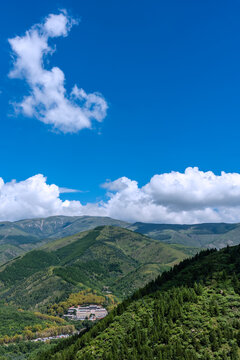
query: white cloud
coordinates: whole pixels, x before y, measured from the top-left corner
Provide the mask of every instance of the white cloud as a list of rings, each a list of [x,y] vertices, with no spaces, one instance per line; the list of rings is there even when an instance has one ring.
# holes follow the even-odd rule
[[[82,193],[83,191],[75,189],[68,188],[64,187],[59,187],[59,190],[60,194],[65,193]]]
[[[203,172],[196,168],[187,168],[184,173],[174,172],[157,175],[153,175],[149,183],[139,189],[137,182],[124,177],[112,182],[108,182],[103,186],[108,189],[110,198],[108,202],[103,205],[109,216],[131,221],[155,222],[160,223],[187,223],[210,222],[236,222],[240,221],[240,174],[236,173],[228,173],[222,172],[220,176],[215,175],[212,171]]]
[[[44,68],[44,59],[55,51],[55,48],[50,47],[48,43],[49,38],[53,38],[61,36],[67,36],[72,26],[77,23],[74,19],[69,16],[65,10],[56,15],[51,13],[42,23],[36,24],[21,37],[17,36],[8,40],[13,51],[14,59],[13,69],[9,73],[9,78],[16,78],[25,80],[30,88],[30,93],[19,103],[14,104],[16,110],[29,117],[34,117],[46,124],[52,125],[54,128],[66,133],[68,132],[73,133],[85,128],[91,128],[93,119],[100,122],[105,118],[108,105],[100,93],[92,93],[88,94],[82,89],[80,89],[75,85],[69,96],[64,86],[65,80],[65,76],[60,68],[54,67],[50,70]]]
[[[179,223],[222,222],[240,222],[240,173],[223,173],[219,176],[210,171],[204,173],[197,168],[187,168],[184,173],[174,172],[156,175],[143,187],[139,187],[137,182],[124,177],[118,179],[112,182],[108,181],[104,186],[107,191],[108,200],[102,202],[83,205],[78,201],[61,200],[59,195],[63,192],[72,192],[72,189],[61,188],[54,184],[48,185],[44,176],[39,174],[24,181],[5,183],[0,177],[0,220],[15,220],[24,218],[43,217],[54,215],[84,215],[107,216],[132,222],[136,221],[162,223]]]
[[[71,215],[77,213],[81,213],[82,207],[78,201],[63,201],[59,198],[60,192],[60,188],[54,184],[50,185],[46,184],[46,179],[43,175],[39,174],[22,181],[18,182],[14,180],[8,183],[4,183],[3,179],[0,177],[0,220],[16,220],[25,218],[40,217],[44,217],[59,214]]]

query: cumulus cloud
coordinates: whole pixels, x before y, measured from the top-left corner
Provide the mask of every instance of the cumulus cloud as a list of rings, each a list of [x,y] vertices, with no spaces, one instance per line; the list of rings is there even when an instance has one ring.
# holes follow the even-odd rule
[[[216,222],[236,222],[240,221],[240,173],[228,173],[222,172],[221,175],[215,175],[212,171],[204,172],[196,168],[187,168],[184,173],[174,172],[156,175],[154,175],[148,183],[140,188],[136,181],[123,177],[112,182],[107,182],[104,186],[108,191],[109,200],[103,205],[109,216],[117,217],[124,220],[163,223],[181,223]]]
[[[90,203],[83,205],[78,201],[62,201],[59,194],[73,191],[71,189],[61,188],[54,184],[49,185],[43,175],[36,175],[26,180],[19,182],[13,181],[6,184],[0,177],[0,220],[15,220],[24,218],[43,217],[54,215],[84,215],[107,216],[131,222],[140,221],[144,222],[188,224],[206,222],[240,222],[240,173],[222,173],[216,176],[212,171],[204,172],[196,168],[187,168],[184,173],[174,172],[154,175],[146,185],[139,187],[137,181],[124,177],[118,179],[113,182],[109,181],[103,185],[107,192],[107,200],[96,203]]]
[[[44,61],[47,55],[53,54],[56,49],[49,45],[49,39],[62,36],[66,38],[73,25],[77,24],[77,21],[70,17],[64,9],[58,14],[49,14],[42,23],[35,25],[22,36],[18,36],[8,40],[13,51],[14,61],[13,67],[9,74],[9,78],[16,78],[26,80],[30,90],[29,94],[24,97],[21,102],[14,104],[16,111],[20,112],[29,117],[34,117],[46,124],[48,124],[64,133],[68,132],[73,133],[85,128],[91,128],[93,120],[100,122],[105,118],[108,106],[106,102],[100,93],[92,93],[88,94],[82,89],[75,85],[69,95],[65,88],[65,76],[62,70],[58,67],[54,67],[49,70],[44,67]]]
[[[14,220],[37,217],[45,217],[57,214],[66,215],[81,214],[82,208],[80,202],[76,201],[60,200],[60,194],[61,190],[58,186],[53,184],[49,185],[46,183],[46,179],[43,175],[39,174],[22,181],[18,182],[14,180],[5,184],[2,178],[0,178],[0,220]]]

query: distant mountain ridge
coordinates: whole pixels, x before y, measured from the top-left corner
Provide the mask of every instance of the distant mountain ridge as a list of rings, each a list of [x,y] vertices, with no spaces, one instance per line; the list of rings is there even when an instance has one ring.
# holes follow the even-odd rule
[[[170,244],[176,244],[201,248],[222,248],[228,245],[232,246],[240,244],[240,224],[212,223],[188,225],[162,224],[154,224],[137,222],[133,224],[107,217],[81,216],[51,216],[53,217],[22,220],[14,222],[0,222],[0,265],[28,251],[38,248],[51,241],[76,234],[80,232],[92,229],[98,226],[105,226],[105,225],[122,227],[140,233],[157,240]]]
[[[240,244],[240,223],[233,224],[221,223],[208,223],[188,225],[168,224],[154,224],[137,222],[127,227],[133,231],[141,233],[153,238],[169,244],[179,244],[187,246],[192,246],[202,248],[215,248],[220,249],[228,245],[231,246]]]
[[[92,229],[98,226],[103,225],[119,226],[124,228],[128,226],[129,224],[125,222],[107,217],[79,216],[54,216],[46,218],[40,218],[21,220],[13,222],[0,222],[0,265],[13,258],[55,239],[73,235],[79,232]]]

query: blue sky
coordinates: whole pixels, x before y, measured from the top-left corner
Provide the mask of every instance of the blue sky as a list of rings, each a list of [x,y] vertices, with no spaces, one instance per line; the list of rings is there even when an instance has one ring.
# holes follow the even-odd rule
[[[40,173],[47,177],[47,183],[83,191],[83,193],[61,194],[62,199],[78,199],[84,204],[104,199],[106,190],[99,186],[108,179],[114,180],[123,177],[138,181],[140,187],[148,183],[153,175],[177,171],[181,173],[188,167],[198,167],[204,172],[210,170],[218,176],[222,170],[228,173],[239,172],[240,74],[239,68],[240,60],[239,40],[240,26],[240,4],[236,1],[227,4],[223,1],[92,1],[47,1],[35,2],[24,0],[20,2],[11,0],[0,6],[0,22],[1,26],[0,45],[0,109],[0,129],[1,176],[6,183],[14,179],[21,181]],[[75,83],[88,93],[101,92],[108,105],[107,115],[101,123],[93,121],[91,129],[83,129],[73,134],[53,131],[51,127],[33,117],[28,117],[23,114],[15,114],[11,102],[19,101],[30,92],[26,81],[7,77],[13,67],[12,52],[7,39],[22,35],[35,24],[42,22],[47,15],[59,13],[59,9],[66,9],[70,17],[80,20],[79,25],[73,26],[67,37],[59,37],[49,40],[50,46],[56,46],[56,51],[45,59],[45,68],[59,67],[65,75],[65,86],[69,94]]]

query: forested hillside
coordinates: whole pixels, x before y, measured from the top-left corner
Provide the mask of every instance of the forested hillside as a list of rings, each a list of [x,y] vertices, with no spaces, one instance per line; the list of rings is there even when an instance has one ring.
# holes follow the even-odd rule
[[[240,355],[240,246],[230,248],[228,247],[219,251],[213,250],[203,251],[191,259],[187,259],[175,266],[171,271],[165,272],[142,289],[135,292],[133,296],[126,300],[110,313],[108,317],[96,324],[91,330],[80,336],[61,343],[49,351],[39,354],[37,360],[58,360],[77,359],[86,360],[101,359],[105,360],[124,359],[134,360],[138,359],[147,360],[155,359],[168,360],[204,360],[221,359],[238,360]]]
[[[171,246],[119,227],[105,226],[69,237],[57,240],[46,245],[41,249],[32,251],[23,256],[8,263],[0,268],[0,299],[27,309],[40,308],[46,310],[48,305],[65,299],[71,293],[90,288],[94,289],[100,292],[105,288],[120,299],[130,295],[137,289],[156,277],[162,272],[187,257],[195,253],[198,249],[192,248]]]
[[[46,218],[40,218],[23,220],[12,222],[0,222],[0,265],[30,250],[37,248],[46,243],[52,240],[72,235],[82,231],[89,230],[101,225],[108,225],[126,227],[128,224],[124,222],[106,217],[82,216],[54,216]]]
[[[0,356],[3,354],[3,359],[15,359],[13,353],[34,352],[41,346],[31,343],[28,352],[28,344],[31,339],[47,334],[72,333],[77,324],[72,322],[68,323],[61,318],[70,306],[81,304],[91,303],[104,305],[109,311],[122,299],[130,295],[137,289],[156,277],[162,272],[187,257],[195,253],[197,249],[188,247],[168,245],[129,230],[113,226],[101,226],[93,230],[87,231],[68,237],[56,240],[44,245],[41,249],[31,251],[24,255],[11,261],[0,267],[0,343],[4,344]],[[25,359],[27,355],[20,355],[19,359]]]

